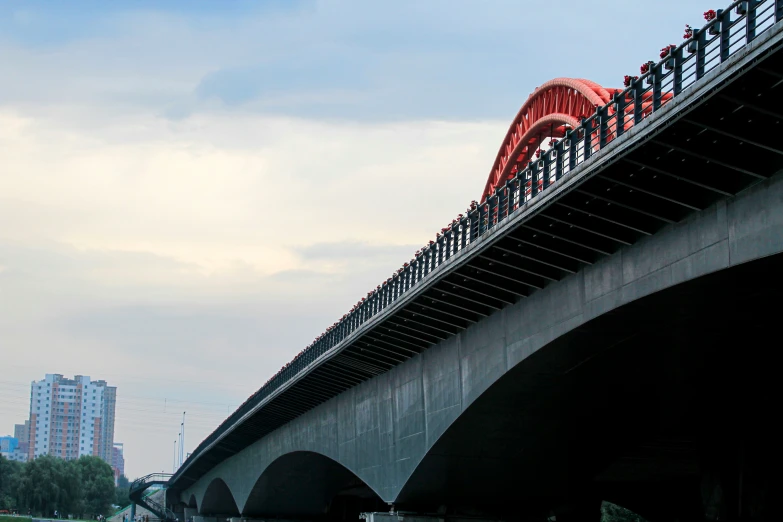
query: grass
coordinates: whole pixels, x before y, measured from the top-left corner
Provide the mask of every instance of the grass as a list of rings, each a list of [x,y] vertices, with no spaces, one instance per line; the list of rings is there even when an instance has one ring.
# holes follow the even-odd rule
[[[39,517],[35,517],[36,520],[50,520],[53,522],[95,522],[95,519],[79,518],[73,518],[69,519],[67,516],[64,518],[53,518]],[[18,522],[19,518],[18,520],[11,522]]]
[[[22,516],[0,515],[0,522],[32,522],[32,517]]]

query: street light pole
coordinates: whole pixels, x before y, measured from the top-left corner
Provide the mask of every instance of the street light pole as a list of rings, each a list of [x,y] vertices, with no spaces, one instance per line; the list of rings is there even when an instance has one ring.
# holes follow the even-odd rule
[[[172,474],[176,472],[176,468],[177,446],[177,440],[174,440],[174,448],[173,463]]]
[[[187,412],[183,411],[183,416],[181,428],[182,436],[180,447],[180,467],[184,461],[185,451],[184,452],[185,434],[185,417],[186,413]]]

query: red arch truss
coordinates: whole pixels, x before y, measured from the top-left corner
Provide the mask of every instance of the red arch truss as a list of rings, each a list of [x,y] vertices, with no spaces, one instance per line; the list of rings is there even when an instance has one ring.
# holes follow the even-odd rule
[[[482,201],[529,162],[545,138],[561,138],[569,128],[576,128],[582,119],[594,114],[596,107],[606,105],[620,89],[606,89],[595,83],[584,79],[556,78],[537,88],[522,106],[511,125],[503,141],[485,186]]]

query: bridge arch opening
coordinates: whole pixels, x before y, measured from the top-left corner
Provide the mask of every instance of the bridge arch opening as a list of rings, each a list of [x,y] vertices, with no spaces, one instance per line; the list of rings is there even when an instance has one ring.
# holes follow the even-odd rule
[[[202,499],[199,512],[201,515],[220,516],[239,516],[240,514],[237,504],[231,491],[227,484],[221,478],[215,478],[210,483],[206,490]],[[192,499],[195,504],[195,498]]]
[[[581,325],[520,360],[469,404],[432,444],[395,499],[398,510],[507,518],[514,517],[538,519],[551,515],[591,513],[597,516],[602,500],[624,507],[653,522],[670,520],[673,512],[685,519],[702,519],[711,512],[720,518],[737,511],[740,499],[746,503],[782,486],[777,470],[783,462],[783,451],[775,441],[783,435],[763,398],[775,395],[776,367],[771,362],[768,339],[775,338],[777,304],[783,291],[782,253],[691,280],[643,297]],[[774,506],[759,500],[756,520],[766,520]]]
[[[187,504],[187,507],[193,509],[198,509],[197,501],[195,495],[196,494],[191,494]]]
[[[254,485],[242,511],[242,516],[255,517],[265,517],[269,516],[346,521],[357,521],[360,512],[385,510],[389,509],[377,493],[354,473],[334,460],[322,454],[308,451],[297,451],[279,457],[265,469]]]

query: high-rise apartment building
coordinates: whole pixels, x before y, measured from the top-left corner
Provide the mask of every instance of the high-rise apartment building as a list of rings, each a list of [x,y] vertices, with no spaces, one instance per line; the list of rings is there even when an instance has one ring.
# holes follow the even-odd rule
[[[116,387],[104,386],[104,391],[102,405],[101,421],[104,431],[108,436],[102,437],[100,442],[98,455],[105,461],[111,465],[113,465],[114,432],[115,422],[116,392]],[[97,381],[101,383],[107,384],[103,381]]]
[[[59,374],[47,374],[44,380],[31,382],[31,394],[28,442],[28,456],[30,460],[42,455],[51,455],[70,460],[85,455],[99,456],[111,465],[113,444],[116,395],[116,387],[108,386],[105,381],[91,381],[90,377],[77,375],[72,379],[68,379]]]

